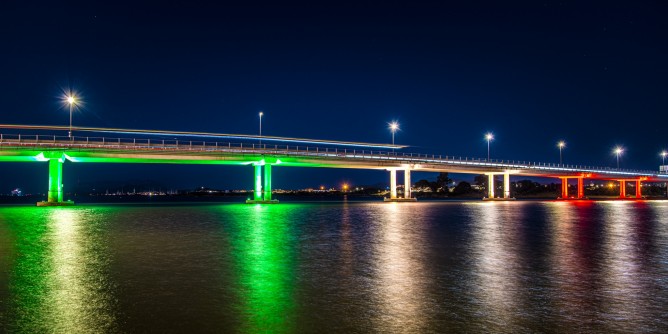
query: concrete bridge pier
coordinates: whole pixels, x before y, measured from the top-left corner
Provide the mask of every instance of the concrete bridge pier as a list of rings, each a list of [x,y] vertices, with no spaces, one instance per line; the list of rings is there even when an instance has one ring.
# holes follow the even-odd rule
[[[495,197],[495,184],[494,175],[496,174],[488,174],[488,197],[486,198],[490,199],[494,199]]]
[[[411,170],[408,167],[404,169],[404,198],[399,198],[397,194],[397,168],[390,169],[390,198],[384,198],[384,202],[413,202],[418,200],[411,197],[411,178],[410,174]]]
[[[63,162],[59,159],[49,159],[49,180],[47,201],[52,203],[55,202],[63,202],[62,176],[62,172]]]
[[[641,178],[637,178],[639,179],[620,179],[618,180],[620,184],[620,193],[619,197],[620,199],[624,199],[629,198],[628,196],[626,187],[628,182],[634,182],[635,184],[635,199],[642,199],[642,183],[643,179]]]
[[[263,199],[262,194],[262,165],[258,164],[254,165],[255,174],[254,185],[254,201],[260,201]]]
[[[62,178],[64,158],[53,158],[48,160],[49,164],[49,177],[47,197],[47,201],[37,202],[37,206],[70,206],[75,204],[71,201],[63,201],[63,178]]]
[[[391,169],[390,172],[390,199],[397,199],[397,191],[396,186],[397,188],[396,179],[396,169]]]
[[[488,201],[502,201],[515,200],[515,198],[511,197],[510,184],[510,172],[502,172],[500,173],[487,173],[488,178],[487,197],[483,198],[483,200]],[[503,193],[503,197],[497,198],[495,196],[495,183],[494,176],[501,174],[504,176]]]
[[[412,195],[411,190],[411,170],[407,168],[407,169],[404,170],[404,198],[407,199],[411,199]]]
[[[561,178],[562,183],[561,188],[561,199],[567,199],[569,198],[568,189],[568,178]]]
[[[561,189],[561,195],[558,199],[566,200],[569,199],[578,199],[576,200],[586,199],[584,192],[584,177],[561,177],[562,184]],[[568,188],[569,186],[568,181],[573,178],[577,179],[577,192],[575,197],[570,197]]]
[[[272,202],[272,165],[270,164],[265,164],[264,167],[264,179],[263,200],[266,202]]]
[[[280,201],[272,199],[272,163],[267,163],[263,160],[254,164],[254,190],[253,199],[246,200],[246,204],[275,204]],[[263,176],[262,170],[264,166],[264,188],[263,185]]]

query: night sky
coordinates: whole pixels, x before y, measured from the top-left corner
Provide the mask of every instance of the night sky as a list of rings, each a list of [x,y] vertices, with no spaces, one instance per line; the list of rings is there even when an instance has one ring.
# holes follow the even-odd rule
[[[0,5],[0,60],[1,124],[68,125],[68,113],[61,101],[62,91],[72,88],[85,100],[85,108],[74,115],[74,125],[86,126],[257,134],[259,110],[264,112],[263,134],[268,135],[386,143],[392,140],[386,123],[397,119],[401,127],[395,142],[413,146],[406,151],[481,157],[486,156],[485,132],[493,131],[492,158],[558,162],[557,140],[565,140],[564,162],[615,167],[614,147],[621,144],[626,150],[621,162],[624,168],[658,169],[661,149],[668,148],[668,19],[668,5],[661,1],[589,2],[568,1],[486,2],[469,1],[422,3],[412,2],[326,2],[223,5],[201,5],[168,1],[147,5],[112,3],[106,6],[92,3],[39,5],[10,0]],[[169,188],[252,188],[252,168],[209,166],[66,164],[65,188],[104,182],[126,183],[151,181]],[[275,168],[274,188],[335,186],[346,180],[354,185],[388,182],[387,173],[372,171]],[[29,191],[46,191],[47,164],[2,163],[1,194],[17,186]],[[436,175],[417,174],[414,181]]]

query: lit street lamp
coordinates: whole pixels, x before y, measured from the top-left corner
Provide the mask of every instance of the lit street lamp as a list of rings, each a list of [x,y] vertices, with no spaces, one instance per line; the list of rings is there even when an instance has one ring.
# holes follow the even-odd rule
[[[262,121],[263,111],[259,112],[259,143],[261,147],[262,130]]]
[[[492,133],[487,133],[485,136],[486,141],[487,139],[487,144],[488,152],[487,159],[489,162],[490,158],[490,143],[494,138],[494,137]]]
[[[660,155],[661,155],[662,159],[662,165],[666,166],[665,165],[665,159],[668,154],[668,152],[664,150],[665,151],[662,151]]]
[[[616,147],[614,151],[615,155],[616,153],[617,161],[617,169],[621,168],[620,167],[619,162],[620,155],[624,152],[624,149],[620,147]]]
[[[398,122],[394,121],[388,125],[391,131],[392,135],[392,144],[394,147],[395,142],[394,137],[397,130],[400,130]],[[394,151],[394,148],[393,149]]]
[[[66,98],[66,100],[69,105],[69,114],[70,120],[68,136],[70,139],[72,136],[72,118],[73,108],[77,102],[74,96],[72,95],[68,95]]]
[[[558,144],[559,151],[560,157],[560,165],[564,164],[563,163],[562,154],[562,150],[566,145],[564,141],[560,141]]]

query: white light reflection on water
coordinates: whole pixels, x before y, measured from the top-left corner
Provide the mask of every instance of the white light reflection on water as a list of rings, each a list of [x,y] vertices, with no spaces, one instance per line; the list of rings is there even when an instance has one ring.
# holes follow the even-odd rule
[[[474,313],[485,331],[498,332],[515,325],[515,317],[519,315],[518,311],[521,285],[518,277],[521,265],[517,249],[521,242],[516,224],[521,220],[522,208],[522,203],[514,203],[486,202],[484,203],[467,203],[466,209],[472,223],[471,232],[472,237],[471,246],[472,271],[475,282],[472,283],[473,304],[477,306]]]
[[[108,279],[100,271],[101,259],[93,250],[96,246],[91,244],[92,240],[85,233],[83,224],[91,223],[90,217],[86,217],[85,210],[59,208],[49,212],[47,222],[50,231],[49,236],[51,246],[50,251],[50,263],[48,275],[48,291],[43,301],[42,307],[46,314],[45,318],[53,332],[72,333],[90,333],[106,331],[111,331],[115,327],[114,318],[111,312],[110,298],[105,291]]]
[[[561,329],[569,329],[575,322],[583,332],[651,332],[655,330],[656,319],[651,319],[665,307],[656,299],[661,297],[654,292],[663,290],[662,285],[652,286],[650,278],[660,276],[655,272],[657,263],[652,259],[653,248],[650,241],[642,238],[653,238],[662,239],[654,228],[659,216],[648,216],[649,209],[647,202],[625,201],[596,202],[584,201],[580,202],[556,202],[550,204],[547,217],[551,227],[550,260],[551,283],[554,289],[552,293]]]
[[[354,246],[352,232],[352,224],[350,216],[350,208],[347,201],[343,203],[341,215],[341,234],[340,236],[341,240],[340,245],[341,259],[341,263],[340,265],[342,273],[345,277],[350,277],[354,272],[355,249]]]
[[[603,319],[611,329],[629,332],[639,331],[643,332],[650,329],[637,325],[645,323],[647,311],[645,306],[652,302],[643,298],[649,290],[645,283],[645,278],[641,270],[641,261],[639,251],[639,225],[652,223],[648,221],[639,221],[637,206],[646,206],[644,202],[616,201],[600,203],[605,208],[604,217],[605,225],[603,231],[604,240],[602,246],[603,259],[602,264],[602,277]]]
[[[414,226],[421,223],[416,207],[420,205],[416,203],[384,203],[377,206],[379,215],[376,226],[377,232],[374,251],[376,259],[375,264],[377,276],[375,280],[379,310],[376,316],[374,327],[380,332],[405,333],[416,333],[421,332],[425,325],[424,321],[428,303],[425,296],[425,278],[423,274],[425,270],[422,250],[424,238],[421,234],[424,230],[419,226]]]
[[[548,224],[549,250],[547,254],[548,265],[554,307],[559,318],[557,322],[559,326],[567,328],[573,323],[583,324],[585,328],[592,329],[597,322],[597,299],[593,296],[599,292],[600,287],[596,280],[599,276],[596,271],[597,233],[597,221],[593,216],[595,212],[594,204],[589,201],[555,201],[546,204],[546,220]]]
[[[657,201],[651,206],[652,220],[656,222],[654,231],[649,231],[649,237],[654,245],[654,249],[649,249],[656,252],[654,259],[646,259],[649,265],[657,267],[657,271],[664,273],[661,280],[657,280],[656,284],[663,286],[668,286],[668,218],[668,201]]]

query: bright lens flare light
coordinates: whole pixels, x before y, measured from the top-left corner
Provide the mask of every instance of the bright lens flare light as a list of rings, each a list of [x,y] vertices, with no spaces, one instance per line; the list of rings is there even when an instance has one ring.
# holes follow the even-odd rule
[[[620,147],[616,147],[614,151],[615,154],[618,155],[622,154],[624,151],[624,149]]]
[[[392,132],[397,132],[395,131],[399,130],[399,124],[395,121],[389,124],[389,128],[390,128]]]
[[[558,144],[559,149],[560,148],[564,148],[566,145],[564,141],[560,141]]]
[[[488,133],[485,135],[485,139],[488,141],[490,141],[494,139],[494,137],[492,133]]]

